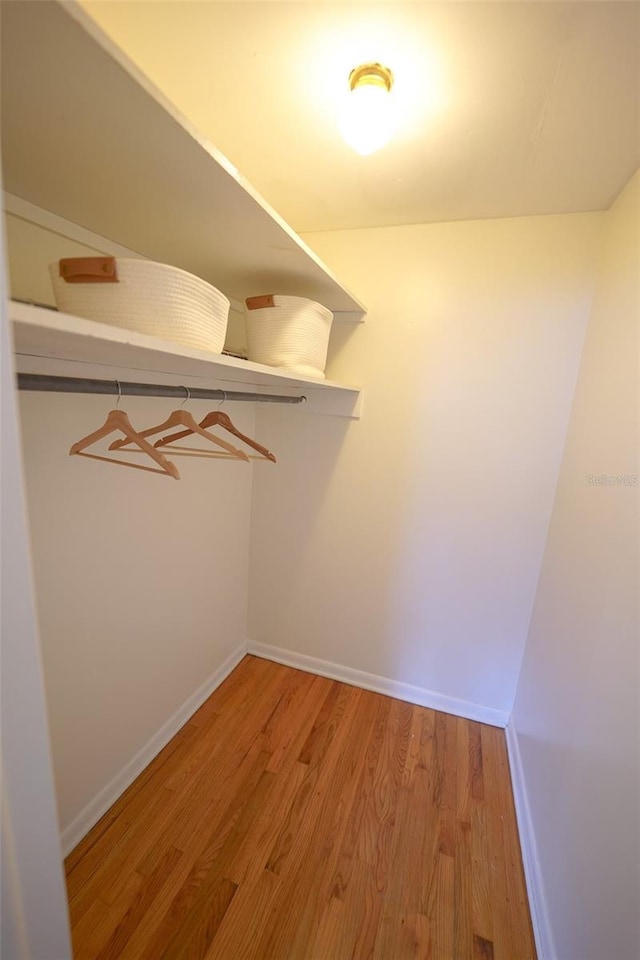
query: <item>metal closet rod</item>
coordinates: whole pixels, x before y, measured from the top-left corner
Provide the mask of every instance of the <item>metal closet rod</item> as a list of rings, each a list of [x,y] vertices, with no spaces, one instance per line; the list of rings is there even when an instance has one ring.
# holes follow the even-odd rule
[[[298,404],[305,402],[307,398],[303,396],[296,397],[258,393],[168,385],[109,380],[103,380],[18,373],[17,378],[18,390],[130,396],[147,396],[186,399],[203,399],[269,403]]]

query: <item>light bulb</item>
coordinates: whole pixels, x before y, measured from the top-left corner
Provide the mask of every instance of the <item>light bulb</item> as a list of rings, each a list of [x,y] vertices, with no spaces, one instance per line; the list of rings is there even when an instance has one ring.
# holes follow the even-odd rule
[[[393,80],[391,71],[378,64],[368,64],[355,69],[350,76],[350,92],[344,105],[339,120],[339,126],[343,137],[348,144],[361,155],[368,155],[381,148],[392,137],[394,125],[393,105],[390,96],[390,91]]]

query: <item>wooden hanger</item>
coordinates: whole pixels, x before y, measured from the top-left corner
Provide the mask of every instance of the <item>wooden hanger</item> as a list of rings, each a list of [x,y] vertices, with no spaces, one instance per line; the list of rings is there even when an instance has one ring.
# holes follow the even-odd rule
[[[198,424],[190,413],[184,409],[180,408],[173,411],[163,423],[144,430],[138,434],[142,439],[170,429],[177,426],[187,427],[186,434],[194,433],[223,448],[235,458],[243,459],[248,462],[249,458],[245,453],[232,445],[208,432]],[[110,445],[109,450],[122,448],[132,441],[125,439],[115,441]]]
[[[181,478],[175,465],[167,459],[138,433],[134,429],[124,411],[116,409],[109,412],[103,426],[72,445],[69,455],[78,455],[107,462],[119,464],[132,468],[169,475],[177,479]],[[126,439],[111,445],[108,449],[112,449],[117,445],[127,443],[135,444],[158,464],[160,469],[104,456],[84,452],[86,448],[115,431],[119,431],[123,433]]]
[[[266,448],[253,439],[241,433],[235,426],[227,414],[220,411],[212,411],[201,420],[199,425],[202,429],[217,425],[222,427],[252,448],[261,454],[261,456],[273,462],[277,462],[275,455]],[[192,430],[184,430],[161,439],[153,445],[157,448],[167,445],[191,435]]]

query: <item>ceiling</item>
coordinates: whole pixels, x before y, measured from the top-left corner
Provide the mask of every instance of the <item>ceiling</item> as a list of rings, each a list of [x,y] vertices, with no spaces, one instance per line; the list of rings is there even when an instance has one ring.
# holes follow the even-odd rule
[[[640,163],[640,4],[636,2],[355,2],[244,2],[91,0],[82,4],[113,38],[297,231],[305,231],[606,209]],[[398,128],[392,143],[366,158],[355,154],[339,137],[336,118],[352,67],[376,59],[393,69]]]

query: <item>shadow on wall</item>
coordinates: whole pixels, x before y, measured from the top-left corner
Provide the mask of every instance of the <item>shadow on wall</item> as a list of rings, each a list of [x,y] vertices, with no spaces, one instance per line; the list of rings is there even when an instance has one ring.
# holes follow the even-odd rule
[[[307,415],[304,410],[291,407],[281,408],[266,405],[258,407],[256,415],[256,435],[276,453],[278,460],[277,469],[269,469],[269,464],[256,463],[254,476],[251,525],[250,600],[250,640],[277,645],[277,638],[288,637],[293,625],[299,622],[316,624],[324,614],[315,601],[327,596],[325,577],[348,576],[339,536],[326,526],[327,506],[334,496],[335,480],[347,432],[352,428],[351,421],[342,418]],[[331,566],[317,561],[319,547],[323,542],[331,554]]]
[[[361,421],[309,415],[302,410],[257,409],[257,430],[278,454],[278,471],[261,470],[254,475],[250,591],[250,640],[280,646],[347,666],[372,671],[393,677],[393,646],[381,647],[379,636],[391,614],[387,607],[398,557],[389,545],[410,520],[403,492],[413,440],[398,420],[405,403],[395,389],[390,395],[380,368],[351,363],[352,355],[361,352],[363,338],[385,336],[391,352],[396,332],[376,324],[376,317],[370,314],[365,325],[338,324],[332,335],[329,367],[331,379],[358,383],[364,390],[365,413]]]
[[[333,322],[330,337],[327,361],[327,371],[331,371],[339,365],[345,355],[353,348],[354,340],[357,341],[358,334],[362,325],[348,322]],[[329,372],[329,377],[333,380],[333,374]],[[341,379],[336,376],[336,380]]]

